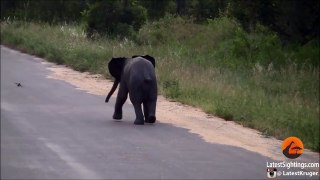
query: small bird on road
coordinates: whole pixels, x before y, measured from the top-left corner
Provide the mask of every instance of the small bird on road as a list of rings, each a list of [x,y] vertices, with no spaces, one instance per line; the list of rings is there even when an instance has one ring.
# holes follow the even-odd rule
[[[15,82],[15,83],[18,87],[22,87],[22,84],[20,82],[18,83]]]

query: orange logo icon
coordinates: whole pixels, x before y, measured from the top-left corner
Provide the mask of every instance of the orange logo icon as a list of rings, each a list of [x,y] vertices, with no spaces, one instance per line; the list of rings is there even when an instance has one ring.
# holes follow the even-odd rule
[[[282,146],[282,151],[283,153],[287,158],[294,159],[298,157],[303,153],[304,149],[303,143],[302,142],[299,138],[295,137],[291,136],[293,137],[289,137],[284,140]]]

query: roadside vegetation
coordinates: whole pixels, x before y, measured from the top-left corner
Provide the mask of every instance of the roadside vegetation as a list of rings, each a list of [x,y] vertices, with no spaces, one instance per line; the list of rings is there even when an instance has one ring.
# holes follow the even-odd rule
[[[88,38],[88,26],[82,23],[51,23],[6,19],[1,21],[1,43],[44,58],[55,63],[64,64],[76,70],[102,74],[107,78],[111,78],[107,69],[107,62],[113,57],[148,54],[156,57],[156,70],[160,93],[173,100],[201,108],[206,112],[238,123],[248,127],[257,129],[265,135],[283,139],[289,136],[298,136],[304,143],[305,147],[320,151],[319,113],[319,39],[312,39],[305,43],[292,43],[285,45],[278,34],[267,27],[258,23],[252,31],[247,32],[238,20],[229,16],[222,15],[199,24],[192,18],[183,18],[179,16],[167,15],[159,19],[142,23],[137,31],[124,32],[118,36],[90,31],[90,38]]]

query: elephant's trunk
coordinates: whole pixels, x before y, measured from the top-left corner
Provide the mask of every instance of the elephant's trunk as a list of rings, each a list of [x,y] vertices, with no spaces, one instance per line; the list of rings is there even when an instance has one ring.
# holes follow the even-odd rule
[[[107,103],[112,95],[116,89],[119,83],[119,81],[115,80],[113,85],[105,100],[106,104]]]

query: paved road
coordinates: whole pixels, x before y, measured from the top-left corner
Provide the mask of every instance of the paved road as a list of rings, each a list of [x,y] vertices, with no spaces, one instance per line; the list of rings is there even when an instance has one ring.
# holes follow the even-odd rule
[[[130,104],[125,105],[123,121],[117,122],[112,119],[114,99],[108,104],[104,103],[105,97],[86,93],[63,81],[45,78],[50,73],[46,68],[48,64],[42,64],[40,59],[5,48],[1,46],[1,178],[5,179],[12,178],[35,179],[60,179],[83,178],[87,179],[112,178],[130,179],[134,178],[161,179],[172,178],[185,179],[203,179],[226,178],[257,179],[266,178],[266,162],[272,160],[255,153],[231,146],[207,143],[198,136],[189,132],[185,129],[158,122],[153,125],[136,126],[133,124],[134,112]],[[20,87],[14,83],[22,83]]]

